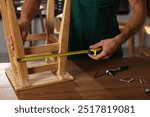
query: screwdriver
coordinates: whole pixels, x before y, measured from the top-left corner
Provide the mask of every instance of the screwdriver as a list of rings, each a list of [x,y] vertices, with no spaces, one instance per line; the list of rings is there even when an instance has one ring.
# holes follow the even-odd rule
[[[113,75],[114,72],[119,72],[128,70],[129,67],[127,66],[122,66],[117,68],[111,69],[106,70],[106,74],[112,76],[110,77],[114,77],[114,73]]]

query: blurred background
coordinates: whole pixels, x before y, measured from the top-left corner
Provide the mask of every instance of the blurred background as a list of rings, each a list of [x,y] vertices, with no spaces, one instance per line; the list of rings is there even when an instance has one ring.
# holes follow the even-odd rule
[[[32,22],[31,25],[30,30],[31,28],[30,33],[34,33],[43,32],[44,30],[44,22],[46,11],[46,6],[47,0],[42,0],[39,12]],[[139,56],[139,47],[141,43],[141,31],[139,31],[134,37],[134,43],[131,44],[132,41],[131,41],[129,46],[129,44],[128,40],[127,42],[123,44],[124,54],[125,57],[135,56]],[[121,0],[120,6],[117,17],[118,17],[118,20],[122,28],[126,25],[125,24],[129,19],[132,13],[132,10],[129,5],[128,0]],[[0,17],[0,62],[8,62],[9,60],[7,52],[7,50],[3,28],[1,16]],[[55,16],[56,16],[62,13],[63,8],[64,0],[55,0]],[[23,2],[23,0],[14,0],[14,3],[16,11],[17,16],[19,19],[22,4]],[[147,26],[149,26],[150,24],[150,0],[147,0],[147,16],[148,14],[147,20],[145,24]],[[149,47],[150,45],[150,39],[147,38],[149,38],[149,34],[146,33],[144,39],[144,47]],[[133,46],[135,46],[130,48],[134,48],[134,52],[129,52],[129,50],[130,46]]]

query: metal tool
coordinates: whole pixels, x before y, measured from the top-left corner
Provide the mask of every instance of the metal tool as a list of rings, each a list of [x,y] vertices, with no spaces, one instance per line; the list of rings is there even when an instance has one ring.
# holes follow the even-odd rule
[[[111,72],[113,71],[107,70],[106,69],[106,74],[112,77],[114,77],[113,73]]]
[[[146,83],[144,84],[148,83],[148,81],[144,79],[139,79],[140,83],[141,84]]]
[[[139,79],[141,85],[142,83],[143,85],[143,80],[141,79]]]
[[[30,61],[34,60],[38,60],[47,58],[52,57],[58,57],[69,56],[74,55],[85,54],[89,54],[95,56],[101,52],[102,51],[102,47],[101,47],[97,49],[92,49],[77,51],[62,53],[48,54],[37,55],[35,57],[34,55],[32,56],[28,56],[21,58],[17,58],[17,61],[20,62]]]
[[[121,82],[130,83],[134,81],[134,79],[129,77],[121,79],[120,80]]]
[[[122,66],[114,69],[110,69],[106,70],[106,74],[112,77],[114,77],[114,73],[117,72],[125,71],[128,70],[129,67],[127,66]]]
[[[148,83],[144,78],[143,81],[144,83]]]

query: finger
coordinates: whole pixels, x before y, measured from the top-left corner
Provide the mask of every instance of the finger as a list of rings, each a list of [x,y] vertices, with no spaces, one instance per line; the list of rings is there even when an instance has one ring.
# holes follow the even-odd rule
[[[103,52],[102,52],[96,56],[93,56],[89,54],[89,57],[95,60],[99,60],[105,58],[106,56],[107,55]]]
[[[98,48],[103,45],[103,42],[101,40],[100,42],[95,44],[91,46],[89,47],[93,49],[94,49]]]
[[[25,31],[23,31],[22,34],[23,43],[25,41],[27,36],[27,32]]]

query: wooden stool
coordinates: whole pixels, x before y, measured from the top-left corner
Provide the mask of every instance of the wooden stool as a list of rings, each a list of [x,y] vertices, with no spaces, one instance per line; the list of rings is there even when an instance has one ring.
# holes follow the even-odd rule
[[[150,56],[150,48],[145,48],[144,45],[145,34],[146,34],[150,35],[150,26],[143,26],[141,32],[141,37],[139,50],[139,54],[142,55],[142,54],[146,56]]]
[[[134,56],[135,49],[134,44],[134,36],[132,37],[128,40],[128,46],[129,56],[132,57]],[[126,23],[124,23],[120,22],[119,25],[120,30],[123,31],[126,25]]]
[[[70,9],[71,5],[70,0],[65,0],[63,15],[62,23],[61,24],[60,33],[58,37],[54,34],[54,0],[48,0],[47,3],[46,25],[45,30],[46,28],[46,33],[36,34],[29,35],[26,40],[28,41],[45,40],[45,44],[37,46],[27,47],[24,48],[20,31],[15,12],[13,4],[13,0],[0,0],[0,5],[3,22],[3,26],[4,28],[6,39],[8,34],[11,32],[13,41],[14,43],[14,51],[12,51],[7,44],[9,56],[11,64],[10,68],[6,69],[6,74],[12,85],[16,91],[18,91],[32,88],[44,86],[72,80],[74,78],[66,71],[67,63],[67,57],[57,57],[57,61],[51,61],[47,62],[46,60],[22,62],[18,62],[16,58],[21,58],[36,55],[40,55],[46,53],[55,52],[60,53],[69,51],[68,50],[68,43],[70,20]]]

